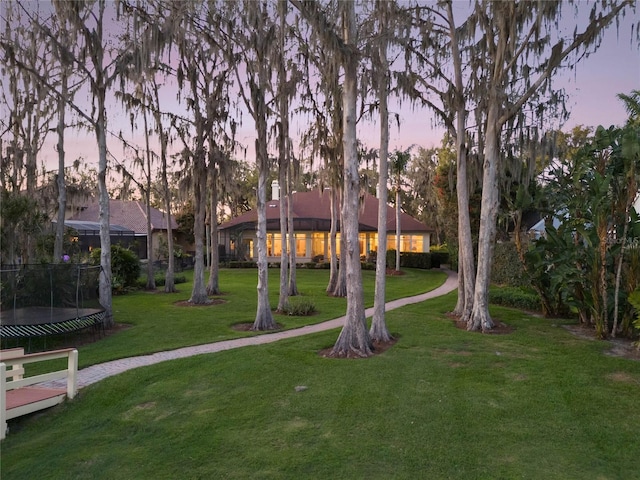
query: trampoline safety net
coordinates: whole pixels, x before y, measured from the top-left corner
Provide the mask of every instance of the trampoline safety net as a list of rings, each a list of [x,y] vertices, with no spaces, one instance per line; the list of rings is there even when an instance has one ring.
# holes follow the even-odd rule
[[[99,302],[98,287],[100,267],[81,264],[62,263],[64,264],[23,265],[16,267],[3,267],[0,271],[0,338],[5,339],[52,335],[72,332],[86,328],[102,326],[104,311]]]

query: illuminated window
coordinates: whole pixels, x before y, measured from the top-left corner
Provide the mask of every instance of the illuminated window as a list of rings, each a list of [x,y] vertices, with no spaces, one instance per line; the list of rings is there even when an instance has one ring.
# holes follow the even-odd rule
[[[313,257],[325,254],[325,233],[316,233],[318,232],[312,234],[312,249],[311,256]]]
[[[377,234],[373,234],[370,236],[369,245],[369,251],[372,252],[377,251],[378,249],[378,240],[377,242],[378,237]]]
[[[424,252],[424,239],[423,235],[400,235],[400,252]],[[396,235],[387,235],[387,249],[394,250],[396,249]]]
[[[269,233],[267,236],[267,255],[271,257],[281,256],[282,250],[281,234],[277,234]],[[296,242],[296,256],[306,256],[306,234],[295,234]]]
[[[366,255],[367,235],[366,233],[359,233],[359,247],[360,255],[362,256]]]
[[[267,234],[267,255],[271,257],[274,256],[280,256],[282,252],[282,248],[281,235],[279,234]]]
[[[305,256],[306,254],[306,234],[295,234],[296,242],[296,256]]]
[[[424,237],[421,235],[413,235],[411,241],[411,251],[414,252],[423,252],[424,250]]]
[[[387,235],[387,249],[390,250],[396,250],[396,236],[394,235]]]

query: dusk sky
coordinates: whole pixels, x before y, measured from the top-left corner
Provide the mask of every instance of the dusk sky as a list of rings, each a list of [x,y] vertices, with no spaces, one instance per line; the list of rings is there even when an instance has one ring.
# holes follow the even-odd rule
[[[634,89],[640,89],[640,46],[631,43],[632,24],[639,20],[628,14],[621,22],[618,32],[614,25],[606,32],[599,50],[581,61],[573,71],[562,71],[555,77],[554,85],[564,87],[569,96],[568,107],[572,114],[563,129],[568,130],[577,125],[598,126],[623,125],[627,116],[622,103],[615,97],[619,93],[629,93]],[[427,148],[439,145],[443,135],[443,129],[433,127],[432,114],[427,109],[413,108],[407,104],[400,107],[392,101],[389,108],[394,112],[399,112],[401,119],[400,129],[393,121],[390,130],[390,151],[416,145]],[[97,163],[97,152],[94,135],[67,130],[66,149],[69,166],[79,155],[90,163]],[[250,116],[244,114],[244,123],[237,135],[238,140],[247,147],[247,159],[253,159],[254,127]],[[358,134],[362,142],[370,148],[377,148],[379,141],[378,125],[374,122],[359,125]],[[39,157],[49,169],[56,169],[57,155],[53,147],[56,141],[51,133]],[[128,115],[110,110],[109,127],[111,131],[130,132]],[[121,158],[123,150],[118,140],[112,137],[108,141],[110,150],[113,155]],[[296,123],[292,122],[292,136],[296,135]],[[459,2],[456,6],[460,10],[467,2]],[[174,103],[174,98],[168,98],[169,102]]]

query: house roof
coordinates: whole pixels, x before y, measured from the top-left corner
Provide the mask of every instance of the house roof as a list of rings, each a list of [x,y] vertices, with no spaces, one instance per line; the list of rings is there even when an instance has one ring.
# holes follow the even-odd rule
[[[64,224],[66,227],[71,228],[83,235],[98,235],[100,231],[100,222],[65,220]],[[133,236],[135,232],[127,228],[120,225],[110,224],[110,235],[115,236]],[[55,220],[53,224],[57,223]]]
[[[147,231],[146,208],[144,202],[136,201],[110,200],[110,224],[119,225],[131,230],[138,234],[146,235]],[[99,221],[99,206],[98,202],[94,202],[77,214],[70,218],[70,220],[79,221],[87,221],[94,222]],[[152,207],[151,210],[151,226],[152,230],[162,230],[166,229],[166,213]],[[178,227],[174,217],[172,217],[171,226],[172,229],[177,229]]]
[[[328,231],[331,219],[330,206],[330,190],[326,189],[322,191],[318,190],[307,192],[297,192],[293,194],[293,217],[297,230]],[[377,231],[378,199],[371,194],[365,193],[359,214],[359,231]],[[230,220],[220,225],[219,230],[234,229],[245,229],[254,227],[257,221],[257,211],[254,209]],[[408,233],[432,232],[433,230],[409,215],[401,212],[401,231]],[[280,200],[268,200],[266,204],[267,230],[273,230],[279,229],[279,212]],[[395,208],[387,205],[387,231],[395,233],[396,225]]]

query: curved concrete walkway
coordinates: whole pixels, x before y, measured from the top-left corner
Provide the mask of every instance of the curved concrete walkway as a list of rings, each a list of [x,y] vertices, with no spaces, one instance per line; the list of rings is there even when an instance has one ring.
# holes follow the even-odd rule
[[[105,378],[139,367],[151,365],[165,361],[238,348],[246,346],[272,343],[281,340],[342,327],[346,317],[341,317],[320,323],[289,330],[235,339],[159,352],[153,354],[120,359],[98,364],[82,369],[78,373],[78,384],[80,388],[93,384]],[[458,284],[457,273],[450,270],[445,270],[448,276],[444,284],[429,292],[415,296],[390,301],[386,305],[386,312],[407,305],[422,302],[429,299],[444,295],[456,289]],[[373,315],[373,308],[368,308],[365,312],[367,318]]]

